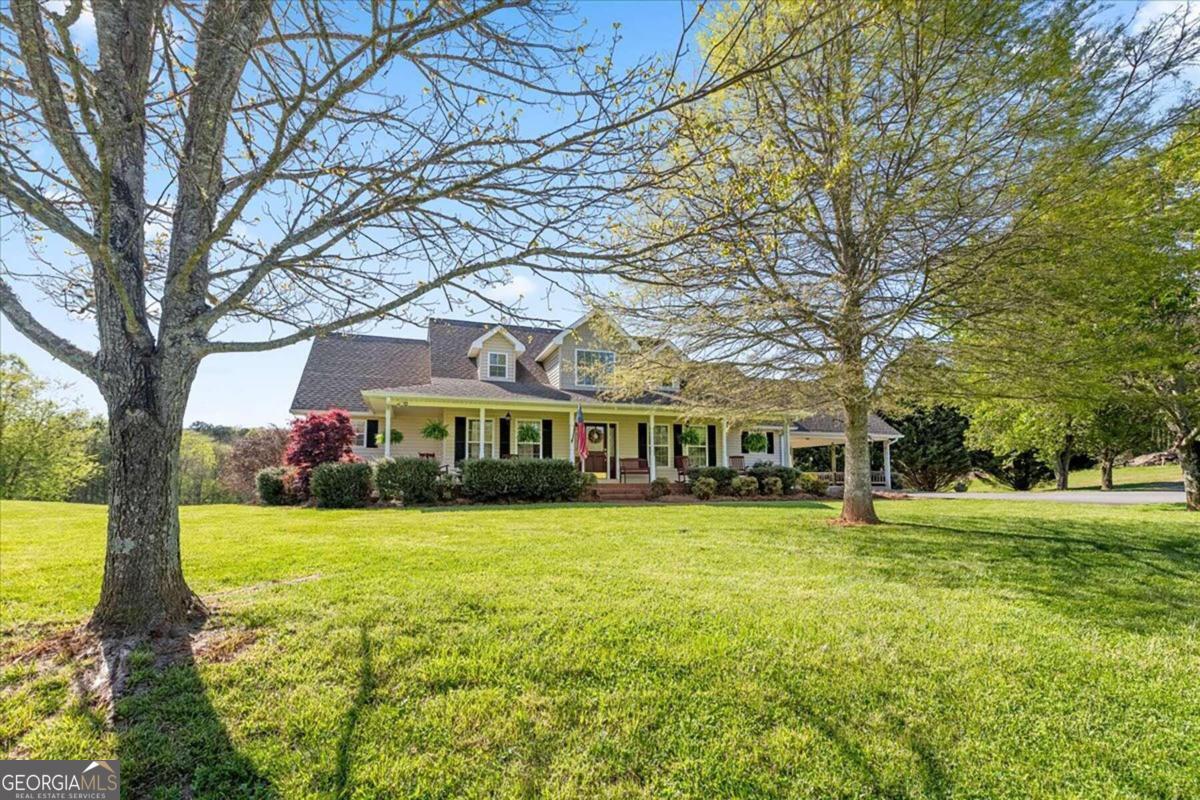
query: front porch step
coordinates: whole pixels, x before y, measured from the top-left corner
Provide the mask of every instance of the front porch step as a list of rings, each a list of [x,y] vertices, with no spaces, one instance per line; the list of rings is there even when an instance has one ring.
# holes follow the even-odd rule
[[[646,499],[648,487],[646,484],[597,484],[594,488],[598,499],[615,501],[640,500]]]

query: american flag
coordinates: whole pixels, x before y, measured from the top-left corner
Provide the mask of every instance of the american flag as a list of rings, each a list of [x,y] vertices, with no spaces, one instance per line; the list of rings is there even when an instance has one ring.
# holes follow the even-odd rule
[[[581,463],[585,460],[588,454],[585,424],[581,405],[578,405],[576,415],[576,445]]]

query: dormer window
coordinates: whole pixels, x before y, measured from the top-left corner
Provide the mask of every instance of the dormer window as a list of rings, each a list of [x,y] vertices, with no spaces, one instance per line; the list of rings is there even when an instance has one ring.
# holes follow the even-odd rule
[[[487,377],[490,379],[507,380],[509,377],[509,357],[508,353],[500,352],[489,352],[487,364]]]
[[[606,386],[615,364],[615,355],[614,351],[600,350],[575,349],[575,361],[576,385],[581,386],[602,387]]]

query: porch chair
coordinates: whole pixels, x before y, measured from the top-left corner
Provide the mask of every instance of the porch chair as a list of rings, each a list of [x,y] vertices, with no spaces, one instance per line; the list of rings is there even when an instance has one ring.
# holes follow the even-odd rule
[[[677,456],[674,460],[675,468],[677,472],[677,482],[682,483],[687,482],[687,474],[690,468],[690,461],[688,456]]]
[[[739,473],[744,473],[746,468],[745,465],[745,456],[728,456],[729,467]]]
[[[431,460],[436,460],[438,456],[434,453],[430,452],[420,452],[418,455],[420,459]]]

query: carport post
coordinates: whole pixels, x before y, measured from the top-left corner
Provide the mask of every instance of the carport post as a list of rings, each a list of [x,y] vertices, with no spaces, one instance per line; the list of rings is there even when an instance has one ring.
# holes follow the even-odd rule
[[[891,489],[892,487],[890,452],[890,439],[883,439],[883,457],[884,481],[886,488]]]

